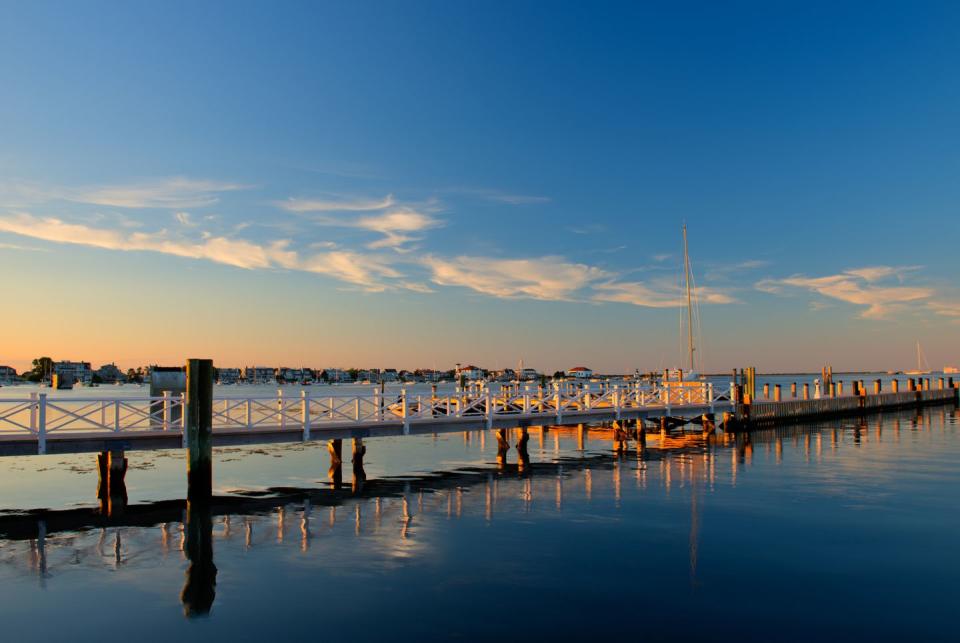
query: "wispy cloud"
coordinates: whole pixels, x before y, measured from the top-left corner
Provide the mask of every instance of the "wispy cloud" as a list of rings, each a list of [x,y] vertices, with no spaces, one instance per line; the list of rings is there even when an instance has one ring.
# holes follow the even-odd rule
[[[4,243],[0,243],[0,250],[26,251],[27,252],[48,252],[48,249],[44,248],[35,247],[29,246],[24,246],[16,244]]]
[[[86,246],[119,251],[148,251],[188,258],[200,259],[245,269],[288,269],[323,274],[372,292],[407,288],[403,282],[396,281],[405,276],[389,265],[388,259],[376,255],[336,250],[304,256],[289,248],[290,242],[282,239],[260,244],[248,240],[201,234],[199,239],[186,239],[174,236],[165,230],[147,233],[98,228],[54,218],[43,218],[24,213],[0,216],[0,231],[51,242]]]
[[[397,202],[393,195],[388,195],[382,198],[366,198],[362,197],[346,198],[306,199],[291,198],[286,200],[273,202],[277,207],[295,213],[328,212],[361,212],[383,210],[395,206]]]
[[[294,213],[310,215],[308,219],[316,225],[360,229],[379,234],[383,236],[367,244],[370,249],[390,248],[399,252],[409,251],[408,245],[422,239],[416,234],[442,225],[442,221],[422,208],[399,204],[392,194],[382,198],[361,198],[330,200],[305,200],[293,199],[275,203],[281,208]],[[435,204],[427,204],[427,209],[436,208]],[[368,213],[379,212],[360,216],[355,213]]]
[[[935,296],[935,291],[929,287],[915,286],[891,285],[883,282],[896,281],[899,285],[903,282],[905,275],[916,270],[916,266],[897,267],[893,266],[873,266],[847,270],[841,273],[822,277],[810,277],[803,275],[796,275],[782,279],[764,279],[755,284],[756,289],[773,294],[784,294],[794,288],[809,291],[831,299],[865,307],[860,314],[861,317],[877,319],[886,318],[903,304],[928,300]]]
[[[465,287],[484,294],[502,298],[529,298],[545,300],[569,300],[579,291],[592,282],[608,277],[607,273],[598,268],[576,263],[570,263],[559,257],[550,256],[531,259],[506,259],[464,256],[448,259],[432,256],[423,259],[423,263],[430,268],[432,281],[439,285]]]
[[[219,201],[219,195],[226,192],[246,189],[250,186],[218,181],[190,179],[186,177],[173,177],[132,184],[73,189],[63,189],[52,192],[52,196],[58,196],[66,200],[81,203],[132,209],[157,208],[178,209],[203,207],[215,204]]]
[[[608,282],[597,284],[593,287],[596,292],[592,297],[592,301],[625,303],[643,307],[662,308],[673,308],[686,306],[685,292],[678,286],[663,284],[651,284],[640,282]],[[707,287],[697,287],[697,302],[704,304],[728,304],[735,303],[735,299],[727,293]]]

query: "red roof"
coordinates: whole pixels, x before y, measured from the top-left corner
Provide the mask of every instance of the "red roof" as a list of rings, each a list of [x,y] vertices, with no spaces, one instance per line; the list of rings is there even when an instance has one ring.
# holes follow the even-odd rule
[[[592,370],[586,367],[578,366],[570,369],[569,368],[570,372],[579,371],[588,371]]]

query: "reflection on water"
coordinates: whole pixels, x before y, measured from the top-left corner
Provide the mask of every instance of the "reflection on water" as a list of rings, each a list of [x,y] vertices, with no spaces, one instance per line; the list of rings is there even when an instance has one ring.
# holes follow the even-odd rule
[[[329,445],[332,465],[325,482],[218,493],[209,504],[172,499],[131,505],[114,515],[97,507],[66,507],[0,516],[0,599],[8,629],[17,639],[48,638],[60,625],[43,617],[52,608],[82,631],[94,631],[106,610],[123,625],[140,627],[146,638],[211,636],[254,638],[313,637],[323,631],[337,639],[504,636],[503,631],[568,637],[589,635],[614,601],[647,608],[641,625],[627,619],[603,620],[603,630],[651,637],[797,639],[816,634],[951,639],[952,582],[960,568],[953,541],[960,525],[956,492],[960,443],[952,407],[817,426],[798,426],[743,435],[636,431],[636,426],[535,428],[445,436],[358,441],[350,445],[351,484],[343,484],[343,445]],[[458,464],[445,470],[368,477],[367,467],[413,447],[437,449],[429,457]],[[272,457],[272,474],[281,478],[290,461]],[[732,617],[733,604],[748,606],[749,620]],[[513,612],[496,606],[516,604],[529,608]]]

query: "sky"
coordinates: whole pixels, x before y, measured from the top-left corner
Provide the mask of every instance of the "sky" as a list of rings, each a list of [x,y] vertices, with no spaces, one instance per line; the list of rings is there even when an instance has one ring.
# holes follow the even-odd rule
[[[547,372],[582,364],[605,373],[682,365],[682,226],[685,222],[699,303],[698,368],[715,373],[752,364],[763,371],[913,368],[918,340],[932,368],[960,364],[960,295],[957,250],[960,142],[960,5],[952,2],[411,2],[60,2],[0,2],[0,272],[3,276],[0,363],[23,369],[37,356],[134,366],[210,356],[220,366],[451,368],[456,361],[494,368],[524,364]]]

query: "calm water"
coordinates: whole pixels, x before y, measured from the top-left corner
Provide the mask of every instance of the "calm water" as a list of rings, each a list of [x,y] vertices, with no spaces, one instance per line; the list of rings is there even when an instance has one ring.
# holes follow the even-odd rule
[[[0,602],[5,640],[102,639],[107,634],[147,640],[239,640],[578,639],[614,634],[646,639],[799,640],[803,639],[958,640],[953,610],[958,594],[960,515],[960,436],[953,407],[908,413],[754,435],[750,442],[673,440],[665,452],[654,435],[645,454],[613,455],[608,431],[590,432],[581,451],[575,431],[530,432],[530,463],[519,471],[515,449],[500,466],[493,434],[480,432],[368,440],[364,484],[353,494],[349,454],[345,458],[342,490],[330,489],[327,452],[322,444],[218,450],[215,465],[216,500],[210,512],[191,511],[191,529],[210,532],[212,549],[191,548],[184,526],[184,460],[181,452],[132,453],[126,478],[130,507],[111,526],[101,527],[95,512],[97,478],[93,455],[4,459],[0,485],[6,515],[0,516]],[[210,606],[209,615],[185,617],[184,600],[197,612]]]

